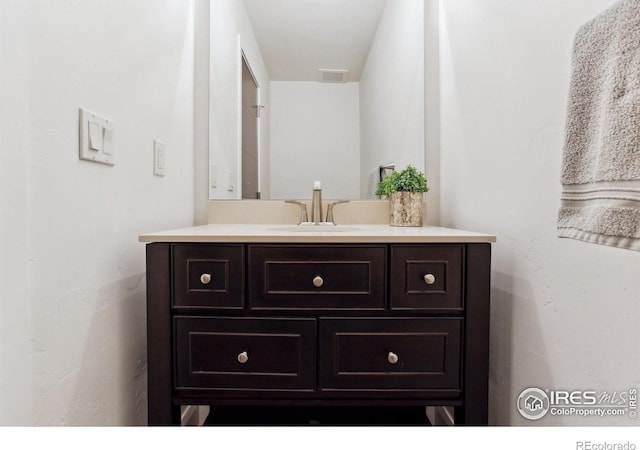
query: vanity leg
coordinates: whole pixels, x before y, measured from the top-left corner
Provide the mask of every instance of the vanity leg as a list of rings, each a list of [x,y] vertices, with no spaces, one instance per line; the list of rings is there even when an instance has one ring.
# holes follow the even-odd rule
[[[467,244],[466,276],[465,333],[464,365],[465,369],[463,391],[464,407],[455,407],[455,423],[467,425],[488,425],[488,381],[489,359],[489,326],[490,304],[490,277],[491,249],[490,244]]]
[[[148,425],[163,425],[180,424],[180,407],[172,405],[171,353],[170,284],[170,244],[164,243],[152,243],[146,245],[147,285],[147,357],[148,379]]]

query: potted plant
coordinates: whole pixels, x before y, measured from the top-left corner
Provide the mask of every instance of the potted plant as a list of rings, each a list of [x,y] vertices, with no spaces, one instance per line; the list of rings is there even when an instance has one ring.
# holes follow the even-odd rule
[[[389,176],[385,177],[378,185],[376,191],[376,195],[390,200],[390,226],[422,226],[423,206],[423,194],[429,190],[425,176],[414,167],[410,165],[401,172],[395,172]]]

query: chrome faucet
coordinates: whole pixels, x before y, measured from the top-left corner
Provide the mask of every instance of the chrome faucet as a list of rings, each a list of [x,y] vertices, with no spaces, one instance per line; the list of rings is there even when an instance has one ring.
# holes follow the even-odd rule
[[[340,201],[335,201],[328,204],[327,209],[326,223],[336,225],[334,219],[333,215],[333,211],[334,207],[338,204],[350,202],[347,200],[338,200]]]
[[[316,225],[319,225],[323,221],[322,216],[322,198],[321,181],[315,181],[312,196],[312,209],[311,222]]]
[[[327,207],[327,212],[326,219],[323,221],[322,200],[322,193],[320,181],[315,181],[312,197],[311,214],[311,220],[308,219],[306,204],[305,202],[294,200],[286,200],[285,203],[290,203],[299,205],[301,210],[300,213],[300,220],[298,225],[308,226],[312,225],[319,226],[336,225],[334,220],[333,209],[338,204],[350,202],[347,200],[340,200],[329,203]]]
[[[286,200],[285,203],[297,204],[301,209],[300,219],[298,225],[309,224],[308,219],[307,211],[306,207],[306,203],[302,202],[303,201],[290,200]]]

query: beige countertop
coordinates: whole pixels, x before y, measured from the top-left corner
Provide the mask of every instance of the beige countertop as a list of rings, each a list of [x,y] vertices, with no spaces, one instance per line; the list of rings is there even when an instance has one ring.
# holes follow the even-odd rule
[[[387,225],[371,225],[367,224],[326,226],[304,226],[273,224],[210,224],[145,234],[139,236],[139,242],[186,242],[209,243],[318,243],[481,243],[496,242],[496,237],[491,235],[435,226],[411,227],[394,227]]]

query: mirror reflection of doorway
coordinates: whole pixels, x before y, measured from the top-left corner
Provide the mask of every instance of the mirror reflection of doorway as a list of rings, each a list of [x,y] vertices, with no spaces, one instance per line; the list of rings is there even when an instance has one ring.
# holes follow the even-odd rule
[[[260,194],[258,184],[258,137],[260,109],[258,94],[258,85],[243,55],[242,60],[242,140],[241,144],[242,148],[242,199],[260,199]]]

